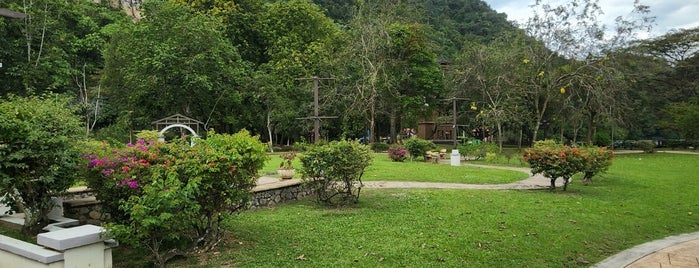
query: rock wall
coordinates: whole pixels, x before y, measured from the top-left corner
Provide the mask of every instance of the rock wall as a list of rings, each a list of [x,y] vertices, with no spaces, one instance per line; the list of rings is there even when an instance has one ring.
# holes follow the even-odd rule
[[[85,187],[71,189],[63,198],[63,217],[79,220],[81,224],[87,224],[100,225],[101,221],[111,218],[108,213],[103,213],[101,202],[95,198],[95,192]],[[290,201],[299,200],[313,194],[312,188],[298,180],[285,180],[278,183],[272,183],[256,187],[252,190],[253,194],[253,199],[248,208],[267,207]]]

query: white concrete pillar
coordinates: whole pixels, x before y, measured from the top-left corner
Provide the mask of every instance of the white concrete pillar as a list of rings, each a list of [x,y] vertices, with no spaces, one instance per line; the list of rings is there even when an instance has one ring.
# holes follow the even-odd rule
[[[450,160],[451,166],[460,166],[460,154],[458,150],[459,149],[452,149],[450,157]]]

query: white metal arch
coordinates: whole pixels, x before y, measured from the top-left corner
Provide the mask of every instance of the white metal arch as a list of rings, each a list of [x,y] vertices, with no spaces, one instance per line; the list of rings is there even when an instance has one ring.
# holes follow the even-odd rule
[[[160,131],[158,136],[158,140],[162,142],[164,142],[164,133],[168,130],[172,128],[178,127],[183,128],[189,131],[193,136],[190,143],[192,147],[193,146],[195,145],[195,140],[199,138],[199,136],[193,129],[188,126],[181,124],[173,124],[167,126]]]

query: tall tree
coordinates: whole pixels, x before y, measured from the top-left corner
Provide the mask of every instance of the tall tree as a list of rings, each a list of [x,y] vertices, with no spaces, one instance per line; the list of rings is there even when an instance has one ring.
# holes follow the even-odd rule
[[[389,34],[391,38],[391,46],[389,52],[390,61],[387,69],[388,73],[386,87],[386,95],[381,103],[389,117],[390,136],[392,141],[396,141],[396,135],[397,119],[400,118],[411,126],[416,125],[418,117],[423,117],[429,113],[429,106],[423,105],[428,101],[433,103],[437,100],[443,98],[447,92],[442,82],[443,74],[435,55],[431,50],[433,46],[428,40],[421,24],[402,24],[396,23],[389,26]]]
[[[230,115],[245,112],[241,108],[241,95],[245,88],[249,67],[239,56],[236,49],[224,38],[222,25],[219,20],[204,14],[195,14],[187,7],[171,4],[166,1],[149,1],[144,4],[144,19],[133,23],[125,24],[111,33],[111,41],[105,51],[106,66],[103,78],[107,100],[122,107],[121,115],[130,117],[133,121],[135,129],[147,128],[151,121],[171,114],[180,113],[207,122],[207,128],[241,128],[245,127],[230,119]]]
[[[582,95],[597,98],[594,102],[589,100],[577,102],[585,107],[576,107],[576,110],[587,112],[588,143],[590,142],[592,133],[598,122],[597,115],[609,112],[610,100],[616,100],[620,96],[603,92],[609,90],[608,86],[618,86],[614,80],[619,80],[619,75],[600,75],[614,73],[604,68],[610,65],[599,64],[611,58],[607,54],[628,45],[638,31],[649,28],[654,19],[647,16],[649,8],[635,0],[632,13],[635,17],[628,19],[617,17],[615,31],[610,36],[605,25],[600,24],[598,16],[603,13],[597,0],[573,0],[563,5],[553,6],[537,1],[533,6],[534,16],[525,24],[526,33],[536,39],[536,43],[529,46],[530,48],[521,61],[531,67],[522,74],[522,83],[527,97],[533,104],[534,125],[533,138],[537,140],[539,130],[550,109],[551,102],[560,98],[556,97],[558,92],[564,95],[572,90],[586,91]]]
[[[7,19],[0,16],[0,41],[3,47],[0,56],[3,61],[3,66],[0,70],[0,78],[3,82],[0,86],[0,95],[11,94],[25,95],[50,91],[61,92],[84,93],[86,89],[97,84],[97,73],[103,64],[100,52],[106,37],[100,33],[103,27],[117,21],[125,19],[124,15],[106,5],[84,0],[57,1],[43,0],[28,1],[8,0],[1,0],[0,6],[6,7],[26,13],[26,17],[22,19]]]
[[[478,111],[475,119],[480,121],[489,128],[495,127],[499,147],[501,151],[504,139],[504,127],[507,123],[512,126],[521,128],[524,124],[524,110],[526,105],[516,84],[516,77],[513,73],[521,63],[517,59],[522,56],[519,51],[523,48],[514,46],[510,36],[504,36],[498,40],[486,45],[472,43],[464,48],[463,52],[452,65],[454,66],[450,73],[458,83],[459,92],[463,92],[461,96],[469,96],[472,110]]]

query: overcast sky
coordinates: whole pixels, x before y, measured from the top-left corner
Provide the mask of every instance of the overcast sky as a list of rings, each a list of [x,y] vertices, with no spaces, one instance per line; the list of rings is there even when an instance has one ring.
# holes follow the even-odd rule
[[[655,24],[650,34],[650,37],[656,37],[664,34],[673,29],[678,29],[682,28],[687,29],[699,26],[699,0],[641,0],[641,4],[646,5],[650,7],[651,15],[656,17]],[[536,1],[533,0],[484,0],[492,8],[501,13],[506,13],[509,19],[520,22],[525,22],[533,11],[528,7]],[[627,16],[633,9],[633,0],[600,0],[600,5],[605,13],[602,18],[609,28],[613,28],[614,19],[619,16]],[[565,2],[562,0],[544,0],[541,2]]]

